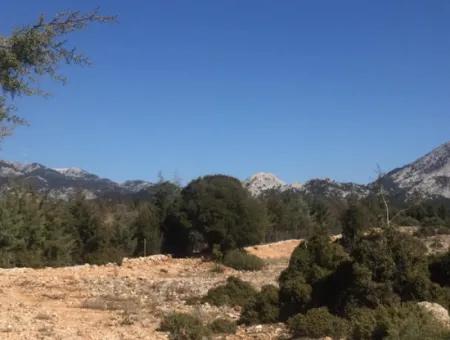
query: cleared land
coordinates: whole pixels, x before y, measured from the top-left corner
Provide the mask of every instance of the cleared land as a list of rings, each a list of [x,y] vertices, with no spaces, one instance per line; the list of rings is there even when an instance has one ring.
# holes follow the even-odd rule
[[[259,287],[268,283],[275,283],[279,274],[286,266],[291,252],[299,241],[292,240],[271,245],[263,245],[252,251],[269,261],[264,270],[257,272],[241,272],[226,268],[223,273],[218,273],[213,270],[215,264],[199,259],[174,259],[162,255],[126,260],[120,266],[113,264],[98,266],[87,265],[70,267],[37,269],[24,268],[0,269],[0,338],[5,339],[166,339],[168,334],[157,331],[161,318],[170,311],[185,311],[194,313],[206,321],[220,317],[239,318],[239,310],[226,307],[218,308],[207,304],[190,306],[185,303],[186,298],[204,295],[210,288],[223,283],[229,275],[235,275]],[[282,324],[260,326],[240,327],[236,335],[230,336],[226,339],[273,339],[286,331]]]

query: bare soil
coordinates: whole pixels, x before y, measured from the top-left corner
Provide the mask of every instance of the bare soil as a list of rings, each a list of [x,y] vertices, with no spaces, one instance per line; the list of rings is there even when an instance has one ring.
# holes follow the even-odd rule
[[[191,297],[202,296],[211,288],[223,283],[229,275],[234,275],[252,283],[257,288],[269,283],[277,284],[277,279],[281,271],[286,267],[290,253],[299,241],[292,240],[271,245],[257,246],[257,255],[268,260],[265,269],[257,272],[241,272],[225,267],[223,272],[216,272],[214,263],[200,259],[175,259],[162,255],[133,259],[125,259],[121,265],[109,264],[103,266],[87,265],[69,267],[36,269],[26,268],[0,269],[0,339],[167,339],[167,334],[157,330],[163,316],[173,311],[183,311],[193,313],[207,322],[219,317],[239,319],[240,310],[227,307],[218,308],[207,304],[195,305],[186,305],[185,300]],[[246,327],[240,326],[237,333],[225,339],[274,339],[287,331],[282,324]]]

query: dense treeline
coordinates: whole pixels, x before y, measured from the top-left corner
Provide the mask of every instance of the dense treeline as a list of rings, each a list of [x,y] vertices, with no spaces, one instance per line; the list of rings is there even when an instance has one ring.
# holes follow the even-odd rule
[[[173,183],[162,180],[141,197],[86,200],[81,193],[68,200],[60,200],[44,194],[18,188],[12,189],[2,195],[0,202],[0,267],[25,266],[58,266],[85,263],[119,262],[123,257],[141,256],[163,252],[181,256],[210,251],[217,249],[223,252],[253,244],[295,238],[307,238],[315,228],[320,227],[332,232],[339,232],[351,225],[354,233],[358,226],[375,227],[383,223],[385,212],[379,198],[371,197],[361,200],[350,197],[346,200],[338,201],[317,200],[293,191],[276,192],[272,190],[257,198],[252,197],[236,178],[220,175],[202,177],[193,181],[183,188]],[[450,226],[450,212],[445,204],[420,204],[392,211],[393,223],[401,225],[423,225],[425,234],[444,230]]]

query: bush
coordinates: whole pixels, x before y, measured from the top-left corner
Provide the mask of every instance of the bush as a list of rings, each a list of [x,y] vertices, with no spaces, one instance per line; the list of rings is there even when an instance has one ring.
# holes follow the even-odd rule
[[[209,335],[209,329],[203,325],[201,320],[189,314],[183,313],[172,313],[165,317],[161,323],[160,330],[163,331],[170,332],[169,338],[175,340],[201,340]]]
[[[298,314],[290,319],[289,318],[288,325],[294,336],[318,338],[329,336],[336,338],[344,337],[348,334],[349,328],[348,321],[339,317],[332,315],[327,308],[324,307],[320,308],[315,308],[311,309],[305,314]]]
[[[257,291],[248,283],[236,277],[231,276],[227,280],[227,284],[210,289],[207,294],[202,300],[202,302],[206,302],[218,306],[226,305],[233,306],[244,306],[251,299],[257,294]]]
[[[267,285],[262,287],[261,292],[260,292],[244,306],[241,316],[240,322],[247,324],[273,323],[279,321],[279,292],[278,288],[272,285]]]
[[[210,270],[211,273],[215,273],[219,274],[224,273],[225,269],[221,264],[215,263],[214,263],[212,268]]]
[[[431,280],[443,286],[450,286],[450,252],[445,253],[447,254],[432,257],[430,260],[429,268],[431,275]]]
[[[226,253],[223,259],[223,264],[234,269],[239,270],[252,271],[261,270],[264,265],[264,261],[255,255],[249,254],[242,250],[236,249],[230,251]]]
[[[349,315],[351,322],[351,338],[356,340],[363,339],[406,339],[410,340],[433,339],[448,339],[450,334],[444,327],[427,312],[414,303],[407,303],[402,305],[390,306],[382,306],[376,309],[362,308],[354,309]]]
[[[222,333],[223,334],[234,334],[236,331],[237,327],[235,322],[227,319],[221,318],[219,318],[210,323],[208,327],[213,333],[218,334]]]
[[[319,296],[322,294],[314,294],[314,286],[319,283],[332,274],[348,257],[341,245],[331,242],[328,235],[322,230],[318,229],[315,233],[308,241],[301,244],[295,249],[290,259],[288,268],[282,272],[279,279],[280,287],[280,297],[281,317],[284,320],[298,313],[304,312],[312,307],[316,307],[312,296]],[[325,305],[321,301],[317,301],[317,306]]]

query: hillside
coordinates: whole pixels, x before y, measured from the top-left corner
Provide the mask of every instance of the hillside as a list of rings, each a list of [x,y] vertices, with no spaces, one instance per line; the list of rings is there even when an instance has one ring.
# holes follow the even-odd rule
[[[416,196],[430,198],[442,197],[450,199],[450,141],[433,150],[429,153],[409,164],[397,169],[393,170],[382,177],[381,181],[389,190],[392,194],[410,197]]]

